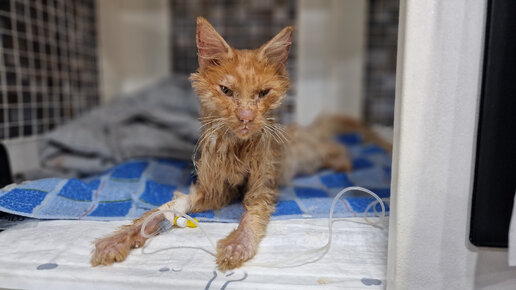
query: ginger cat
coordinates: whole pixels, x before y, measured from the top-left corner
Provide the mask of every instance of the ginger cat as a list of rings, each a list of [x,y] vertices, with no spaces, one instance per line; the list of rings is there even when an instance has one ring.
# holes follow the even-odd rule
[[[199,17],[197,21],[197,39],[199,70],[191,75],[192,85],[200,100],[202,129],[194,160],[198,175],[197,182],[191,186],[189,196],[176,192],[173,200],[161,206],[160,209],[173,208],[180,212],[197,212],[221,208],[238,198],[243,197],[244,214],[238,227],[224,239],[218,241],[216,262],[221,271],[239,267],[255,255],[260,242],[265,235],[270,216],[274,212],[278,185],[287,183],[296,174],[311,174],[322,168],[330,168],[337,171],[348,171],[352,167],[345,147],[332,140],[335,133],[359,130],[364,135],[364,139],[374,141],[390,151],[390,145],[369,129],[353,119],[337,116],[323,117],[307,128],[300,128],[294,125],[286,129],[275,123],[271,111],[279,107],[289,86],[289,80],[285,66],[292,42],[293,27],[287,27],[257,50],[238,50],[230,47],[205,18]],[[140,233],[143,220],[158,209],[154,209],[120,229],[112,235],[96,241],[91,261],[92,266],[111,264],[125,260],[131,249],[142,246],[146,240]],[[147,225],[146,232],[150,233],[156,230],[165,217],[159,214]]]

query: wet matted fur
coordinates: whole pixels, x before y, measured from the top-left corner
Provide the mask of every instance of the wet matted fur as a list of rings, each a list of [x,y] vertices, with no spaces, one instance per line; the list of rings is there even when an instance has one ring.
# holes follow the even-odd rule
[[[189,196],[176,192],[173,200],[161,206],[160,209],[173,208],[181,212],[198,212],[220,208],[241,197],[245,211],[237,228],[217,244],[217,262],[219,269],[224,270],[239,267],[254,256],[265,233],[270,216],[274,212],[279,184],[288,183],[295,174],[311,174],[322,168],[328,168],[338,171],[350,171],[352,166],[345,147],[333,140],[334,134],[346,132],[360,132],[366,140],[375,142],[390,151],[390,144],[384,141],[370,129],[354,119],[341,116],[322,116],[309,127],[304,128],[294,125],[285,128],[275,122],[272,111],[280,106],[290,84],[285,66],[292,42],[293,27],[287,27],[260,48],[253,50],[238,50],[229,46],[205,18],[199,17],[197,21],[197,39],[199,69],[189,77],[201,104],[201,136],[194,154],[194,161],[198,176],[196,183],[191,186]],[[146,240],[140,233],[142,223],[156,208],[109,236],[96,241],[91,260],[93,266],[110,264],[124,260],[132,249],[142,246]],[[155,231],[165,216],[159,215],[147,226],[148,232]]]

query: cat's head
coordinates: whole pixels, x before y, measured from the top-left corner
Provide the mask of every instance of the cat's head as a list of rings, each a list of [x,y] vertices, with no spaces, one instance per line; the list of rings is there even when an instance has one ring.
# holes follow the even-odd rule
[[[250,50],[238,50],[229,46],[206,19],[199,17],[197,21],[197,33],[196,37],[198,52],[199,70],[191,75],[192,85],[201,102],[201,111],[205,119],[200,120],[207,124],[216,124],[227,132],[231,132],[241,139],[246,139],[263,130],[271,120],[270,112],[278,107],[284,97],[289,86],[289,81],[286,69],[286,63],[292,42],[293,26],[286,27],[273,38],[258,49]]]

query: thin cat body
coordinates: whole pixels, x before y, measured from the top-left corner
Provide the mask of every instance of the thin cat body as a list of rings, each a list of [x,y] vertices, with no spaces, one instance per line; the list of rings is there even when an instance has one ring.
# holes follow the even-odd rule
[[[194,156],[194,161],[198,176],[196,183],[191,185],[189,196],[176,192],[173,200],[163,205],[159,209],[174,209],[180,212],[197,212],[220,208],[241,197],[245,211],[237,228],[226,237],[218,242],[216,261],[220,270],[235,269],[256,255],[260,241],[265,235],[270,216],[274,212],[279,184],[286,184],[296,173],[311,174],[322,168],[329,168],[339,171],[349,171],[352,167],[345,147],[332,140],[334,134],[350,131],[359,131],[368,139],[378,143],[390,151],[390,146],[369,129],[353,119],[336,116],[322,117],[306,129],[294,125],[284,128],[276,123],[270,112],[279,107],[289,86],[289,81],[285,66],[292,41],[293,27],[286,27],[271,40],[257,50],[238,50],[231,48],[204,18],[198,17],[197,22],[197,39],[199,70],[191,75],[192,85],[201,102],[201,135]],[[131,249],[141,247],[147,241],[140,233],[142,222],[158,208],[146,213],[130,225],[122,227],[114,234],[96,241],[91,261],[92,266],[111,264],[125,260]],[[146,231],[150,233],[157,229],[164,216],[159,214],[147,226]]]

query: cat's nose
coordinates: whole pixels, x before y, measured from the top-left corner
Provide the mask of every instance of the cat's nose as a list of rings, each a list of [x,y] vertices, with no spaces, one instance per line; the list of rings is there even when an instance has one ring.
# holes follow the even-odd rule
[[[237,116],[239,120],[245,122],[245,123],[253,121],[255,117],[255,115],[253,111],[249,109],[239,109],[237,112]]]

